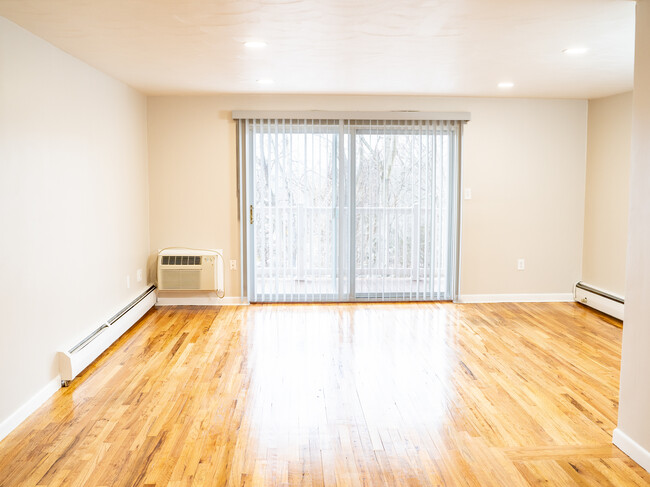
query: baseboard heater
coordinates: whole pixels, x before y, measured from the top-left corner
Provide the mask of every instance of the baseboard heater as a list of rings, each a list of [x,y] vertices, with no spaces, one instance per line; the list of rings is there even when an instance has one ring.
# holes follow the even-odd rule
[[[59,364],[62,386],[65,387],[82,371],[143,316],[149,309],[155,305],[156,299],[155,286],[152,286],[143,293],[68,351],[59,352]]]
[[[574,292],[574,300],[587,306],[591,307],[620,320],[624,320],[624,301],[623,297],[618,296],[580,281],[575,285]]]

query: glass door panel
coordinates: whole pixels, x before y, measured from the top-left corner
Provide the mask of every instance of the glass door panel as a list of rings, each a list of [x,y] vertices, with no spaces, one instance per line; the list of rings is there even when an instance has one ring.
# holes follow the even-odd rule
[[[450,135],[436,130],[436,126],[412,127],[388,127],[384,125],[356,130],[355,139],[355,279],[355,298],[362,300],[404,300],[449,299],[451,290],[449,281],[450,231]]]
[[[337,203],[338,127],[319,127],[315,130],[307,124],[272,121],[254,127],[250,149],[253,164],[254,286],[255,301],[312,301],[331,300],[338,294],[337,257],[337,233],[339,213]]]

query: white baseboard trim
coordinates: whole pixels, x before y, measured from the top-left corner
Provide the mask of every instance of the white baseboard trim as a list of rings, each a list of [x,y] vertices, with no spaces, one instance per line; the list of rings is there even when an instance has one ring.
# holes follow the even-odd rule
[[[619,428],[616,428],[613,433],[612,443],[616,446],[633,460],[650,473],[650,452],[636,442]]]
[[[0,441],[8,435],[52,396],[57,391],[61,388],[61,378],[58,376],[48,383],[32,397],[15,411],[7,418],[0,423]]]
[[[226,306],[247,305],[249,304],[248,300],[235,296],[227,296],[223,298],[219,298],[215,295],[200,296],[194,295],[182,295],[178,296],[170,295],[162,295],[159,291],[157,299],[156,306],[173,306],[177,305],[186,306]]]
[[[550,293],[548,294],[493,294],[471,295],[459,295],[457,302],[460,303],[493,303],[516,302],[573,302],[574,298],[572,293]]]

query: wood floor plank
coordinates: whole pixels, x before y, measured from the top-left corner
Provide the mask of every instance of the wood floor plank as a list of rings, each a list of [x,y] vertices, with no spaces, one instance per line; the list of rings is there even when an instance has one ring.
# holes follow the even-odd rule
[[[151,311],[65,389],[58,392],[0,444],[0,486],[174,486],[415,486],[650,485],[650,475],[610,443],[617,419],[621,330],[616,321],[572,303],[480,304],[420,303],[410,304],[254,305],[246,307],[160,307]]]

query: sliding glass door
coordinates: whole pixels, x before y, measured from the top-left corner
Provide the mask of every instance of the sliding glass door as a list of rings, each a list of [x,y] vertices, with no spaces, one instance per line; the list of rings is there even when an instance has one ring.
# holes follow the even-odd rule
[[[453,264],[450,260],[453,250],[451,205],[455,191],[450,163],[453,158],[454,134],[448,127],[424,122],[410,125],[369,124],[354,130],[355,188],[355,265],[354,294],[356,299],[383,300],[387,298],[403,300],[428,300],[449,299],[451,295],[449,273],[453,271]]]
[[[452,298],[456,279],[458,184],[460,123],[455,121],[313,120],[259,118],[247,120],[240,127],[245,162],[246,224],[249,299],[253,302],[321,301],[443,300]]]
[[[338,123],[323,123],[314,121],[260,120],[251,122],[247,148],[249,156],[249,195],[251,202],[249,209],[250,241],[251,284],[255,301],[326,301],[339,300],[340,275],[339,268],[339,223],[341,216],[339,146],[341,142]]]

